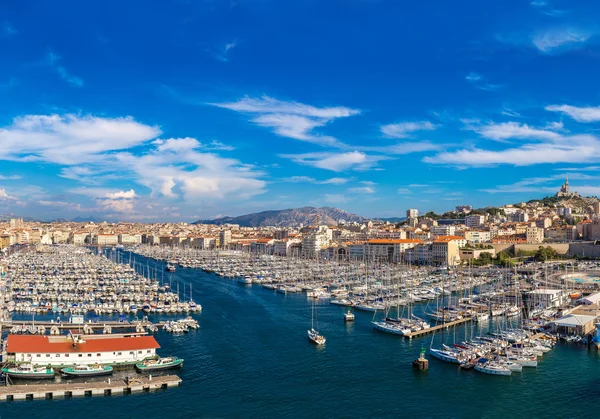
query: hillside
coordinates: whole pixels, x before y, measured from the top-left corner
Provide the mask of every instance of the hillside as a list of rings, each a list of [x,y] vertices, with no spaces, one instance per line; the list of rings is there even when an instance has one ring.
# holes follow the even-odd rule
[[[355,214],[349,213],[341,209],[329,207],[315,208],[317,207],[302,207],[302,208],[266,211],[233,217],[224,217],[212,220],[199,220],[193,224],[214,224],[218,225],[229,224],[237,224],[241,226],[252,227],[272,226],[283,227],[296,227],[301,224],[305,226],[313,224],[316,215],[320,224],[334,225],[340,220],[344,220],[347,222],[360,222],[366,220],[366,218]]]

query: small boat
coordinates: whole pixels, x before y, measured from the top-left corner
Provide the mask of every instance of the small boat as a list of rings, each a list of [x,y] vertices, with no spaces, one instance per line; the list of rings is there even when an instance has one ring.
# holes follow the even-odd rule
[[[580,292],[573,292],[569,294],[570,298],[573,299],[577,299],[581,297],[582,295],[582,293]]]
[[[347,310],[349,311],[344,314],[344,321],[347,322],[352,322],[355,320],[355,316],[353,312],[351,310]]]
[[[318,333],[315,329],[312,329],[307,331],[309,340],[318,345],[322,345],[326,343],[326,338]]]
[[[252,284],[252,278],[249,276],[244,276],[246,277],[242,277],[238,278],[237,282],[241,284]]]
[[[478,362],[474,369],[479,372],[491,375],[495,375],[510,376],[512,371],[509,367],[499,363],[491,361],[485,358],[481,358]]]
[[[113,372],[113,367],[106,365],[95,364],[93,365],[76,365],[72,367],[62,368],[60,373],[64,376],[71,377],[79,377],[98,376],[111,375]]]
[[[144,360],[140,363],[135,364],[136,369],[141,372],[175,368],[178,367],[182,367],[184,360],[180,358],[174,357],[155,357]]]
[[[315,310],[314,300],[313,299],[312,310],[312,320],[311,329],[307,331],[309,340],[318,345],[322,345],[326,343],[326,340],[324,336],[320,335],[318,331],[316,330],[315,329],[315,319],[316,315]]]
[[[54,371],[51,367],[37,367],[30,364],[21,364],[16,366],[3,368],[1,371],[10,378],[29,379],[53,379],[55,374]]]
[[[176,266],[174,264],[168,263],[166,266],[166,271],[171,272],[177,271],[176,270]]]

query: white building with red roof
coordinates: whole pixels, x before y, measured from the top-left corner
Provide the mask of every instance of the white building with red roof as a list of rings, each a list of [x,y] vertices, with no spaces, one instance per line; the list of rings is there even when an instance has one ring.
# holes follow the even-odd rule
[[[156,349],[161,347],[153,336],[141,335],[112,334],[106,335],[75,335],[63,336],[25,335],[10,334],[7,338],[6,351],[8,360],[16,362],[28,362],[38,365],[50,365],[55,366],[100,364],[119,365],[133,364],[146,358],[156,356]]]

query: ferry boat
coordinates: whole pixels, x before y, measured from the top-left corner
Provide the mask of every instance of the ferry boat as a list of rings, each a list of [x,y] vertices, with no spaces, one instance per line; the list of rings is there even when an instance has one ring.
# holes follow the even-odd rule
[[[150,371],[168,369],[182,367],[184,360],[180,358],[174,357],[158,357],[154,358],[150,358],[145,360],[140,363],[135,364],[136,369],[141,372],[146,371]]]
[[[76,365],[72,367],[62,368],[60,373],[64,376],[69,377],[77,377],[100,376],[111,375],[113,372],[113,367],[106,365],[94,364],[96,365]]]
[[[36,367],[31,364],[21,364],[16,366],[3,368],[1,371],[10,378],[29,379],[53,379],[55,375],[53,368],[47,367]]]

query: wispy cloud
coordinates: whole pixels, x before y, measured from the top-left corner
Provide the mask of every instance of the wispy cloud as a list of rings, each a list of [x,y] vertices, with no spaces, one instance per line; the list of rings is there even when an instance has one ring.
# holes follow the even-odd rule
[[[476,72],[470,72],[465,78],[465,80],[478,89],[486,91],[494,91],[500,89],[503,85],[489,83],[485,77],[480,74]]]
[[[280,155],[280,157],[290,159],[297,163],[314,167],[338,172],[348,170],[367,170],[376,166],[379,161],[389,159],[385,156],[375,156],[356,151],[351,152],[335,153],[330,152],[295,154],[288,154]]]
[[[16,175],[12,175],[8,176],[4,175],[0,175],[0,180],[18,180],[22,179],[22,176]]]
[[[366,194],[370,194],[375,193],[375,189],[374,188],[369,186],[364,186],[366,187],[357,187],[349,188],[348,191],[352,193]]]
[[[398,188],[397,191],[398,194],[404,195],[411,194],[412,192],[410,189],[406,188]]]
[[[556,17],[565,15],[567,13],[565,10],[561,10],[555,9],[550,5],[548,1],[539,0],[535,0],[531,2],[532,6],[537,9],[543,14],[550,16]]]
[[[237,45],[237,41],[233,39],[233,41],[215,49],[216,50],[208,50],[216,60],[223,62],[227,62],[229,61],[229,57],[230,51],[234,49]]]
[[[47,55],[47,59],[49,64],[57,73],[62,79],[70,85],[76,87],[81,87],[84,85],[84,81],[79,77],[73,75],[69,73],[65,67],[59,64],[61,57],[53,52],[49,52]]]
[[[322,127],[336,119],[360,114],[359,110],[343,107],[317,107],[296,102],[290,102],[282,101],[266,96],[258,98],[252,98],[247,96],[235,102],[221,103],[210,103],[210,105],[252,115],[250,121],[260,126],[271,128],[273,132],[280,136],[317,144],[325,146],[342,147],[342,143],[333,137],[313,132],[315,128]]]
[[[483,137],[489,139],[502,142],[512,139],[525,139],[548,140],[554,141],[560,139],[561,135],[549,129],[539,129],[528,125],[515,122],[505,122],[503,123],[490,123],[483,125],[467,125],[466,128],[475,131]]]
[[[573,119],[579,122],[583,122],[587,123],[592,122],[596,122],[600,121],[600,107],[578,107],[564,104],[562,105],[552,105],[546,106],[546,110],[555,112],[559,112],[565,114],[569,116]]]
[[[576,28],[561,28],[557,29],[552,29],[538,32],[533,35],[531,41],[534,46],[543,53],[548,54],[553,54],[563,52],[570,49],[579,47],[585,44],[594,35],[592,32]]]
[[[512,184],[506,185],[499,185],[493,188],[480,189],[480,191],[488,193],[528,193],[553,192],[557,191],[567,175],[566,173],[559,174],[545,177],[538,177],[526,178]],[[570,180],[576,180],[587,181],[600,179],[600,177],[581,174],[568,174]],[[580,189],[579,185],[573,189],[581,190]]]
[[[431,131],[436,129],[438,126],[428,121],[417,121],[415,122],[402,122],[391,124],[381,126],[381,132],[385,135],[392,138],[405,138],[410,137],[410,134],[417,131]]]

